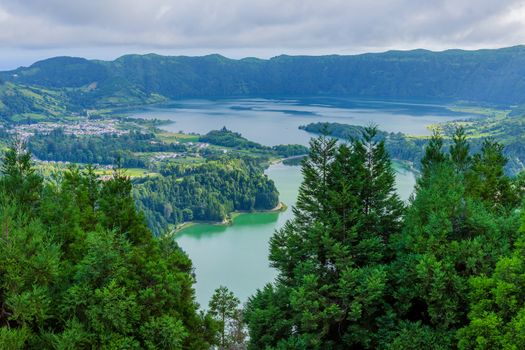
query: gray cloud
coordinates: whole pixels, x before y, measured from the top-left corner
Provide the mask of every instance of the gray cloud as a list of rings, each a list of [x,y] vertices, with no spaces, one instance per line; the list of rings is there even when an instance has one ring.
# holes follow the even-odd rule
[[[195,53],[217,52],[236,57],[248,55],[266,57],[281,53],[299,54],[350,53],[423,47],[428,49],[498,47],[525,43],[525,0],[518,0],[311,0],[162,0],[0,0],[0,56],[0,66],[20,56],[22,61],[52,52],[67,54],[82,53],[89,56],[103,58],[128,52]]]

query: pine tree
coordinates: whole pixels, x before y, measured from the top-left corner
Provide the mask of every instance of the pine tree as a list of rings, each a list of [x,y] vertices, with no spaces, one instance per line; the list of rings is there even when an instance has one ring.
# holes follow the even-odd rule
[[[425,148],[425,152],[421,160],[422,170],[422,179],[424,179],[434,165],[440,164],[446,161],[447,158],[442,149],[443,147],[443,138],[438,129],[434,129],[431,136],[430,140]]]
[[[419,337],[419,346],[434,349],[454,348],[457,332],[464,324],[468,313],[467,307],[471,276],[491,273],[499,257],[509,253],[509,243],[515,239],[517,224],[515,212],[494,210],[494,201],[483,197],[494,193],[492,189],[484,188],[480,178],[492,178],[497,189],[500,183],[507,183],[508,179],[503,172],[503,159],[500,152],[501,148],[489,140],[480,154],[474,155],[472,162],[465,162],[466,148],[460,131],[451,150],[455,153],[445,156],[451,161],[444,161],[442,155],[426,157],[440,160],[427,162],[427,166],[418,182],[415,195],[407,212],[402,232],[394,237],[392,247],[396,254],[392,267],[396,303],[397,327],[393,338],[386,341],[392,344],[409,344],[414,336]],[[437,142],[433,142],[427,155],[435,155]]]
[[[216,289],[209,303],[209,314],[219,322],[220,332],[220,349],[229,349],[241,345],[239,341],[243,342],[243,339],[238,339],[239,333],[242,333],[242,312],[240,309],[240,301],[226,286],[221,286]]]
[[[43,182],[42,178],[37,174],[33,165],[31,154],[25,148],[24,144],[17,141],[6,151],[0,170],[2,176],[0,179],[0,192],[10,200],[18,203],[21,209],[33,214],[38,206]]]
[[[303,163],[304,180],[301,186],[297,205],[294,209],[295,217],[271,238],[270,262],[280,271],[275,287],[268,287],[251,299],[247,307],[246,316],[250,330],[261,339],[251,341],[252,346],[315,349],[342,349],[350,347],[374,348],[377,344],[376,334],[387,317],[384,297],[387,291],[386,247],[391,233],[398,232],[400,225],[400,217],[403,207],[395,192],[394,185],[395,177],[383,143],[375,141],[376,129],[372,127],[366,129],[363,139],[337,146],[333,140],[328,140],[323,136],[311,142],[310,158]],[[288,315],[289,323],[279,323],[279,327],[271,327],[269,318],[256,316],[265,314]]]
[[[390,235],[399,232],[401,225],[401,217],[403,210],[403,205],[396,192],[395,183],[395,172],[393,168],[388,154],[385,148],[384,140],[377,141],[377,127],[366,127],[363,136],[362,141],[357,141],[354,146],[358,153],[364,155],[365,175],[360,196],[363,202],[364,222],[362,226],[367,236],[381,238],[382,244],[386,244],[389,240]]]
[[[91,348],[162,349],[209,349],[216,341],[216,322],[209,317],[199,313],[193,290],[194,277],[191,262],[171,237],[156,237],[146,228],[131,199],[129,179],[120,173],[112,180],[103,184],[98,181],[92,168],[84,170],[72,167],[64,175],[62,180],[42,185],[30,163],[30,157],[12,149],[7,152],[3,175],[0,179],[3,191],[0,196],[0,348],[13,349]],[[40,183],[43,188],[32,193],[20,193],[13,185],[24,187],[32,183]]]
[[[130,178],[126,175],[123,169],[119,165],[114,169],[112,178],[103,183],[100,193],[100,199],[98,204],[100,209],[100,221],[105,228],[111,230],[115,230],[119,233],[126,236],[130,241],[136,244],[148,242],[152,237],[145,223],[145,220],[141,214],[137,213],[134,201],[131,195],[132,186]]]
[[[470,147],[467,140],[465,130],[462,126],[458,126],[455,130],[454,134],[452,139],[453,143],[450,147],[450,159],[455,168],[458,173],[463,173],[470,167],[471,159],[469,152]]]
[[[519,204],[520,199],[517,194],[512,189],[510,180],[505,174],[505,166],[508,160],[503,153],[503,145],[490,138],[486,138],[483,142],[480,153],[474,155],[472,162],[472,170],[467,176],[468,180],[467,185],[469,194],[482,199],[490,206],[494,208],[512,208]]]

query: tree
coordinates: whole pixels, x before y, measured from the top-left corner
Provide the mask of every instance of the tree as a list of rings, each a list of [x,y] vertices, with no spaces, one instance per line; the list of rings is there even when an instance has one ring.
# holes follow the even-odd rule
[[[311,141],[309,158],[303,162],[304,180],[300,187],[297,204],[294,210],[295,217],[273,236],[270,243],[270,262],[279,272],[275,285],[266,287],[249,300],[245,314],[252,337],[250,341],[250,348],[276,348],[341,349],[351,347],[374,348],[378,343],[377,334],[388,318],[388,310],[385,300],[388,290],[387,267],[387,247],[390,235],[399,231],[403,206],[395,193],[393,171],[383,143],[376,140],[376,129],[371,127],[366,129],[361,139],[348,144],[336,145],[335,141],[322,136]],[[277,322],[272,317],[287,317],[288,322]]]
[[[421,160],[422,170],[422,178],[425,178],[425,176],[430,170],[434,165],[439,164],[444,162],[447,158],[442,150],[443,146],[443,139],[438,129],[434,129],[431,137],[425,149],[425,152]]]
[[[459,349],[521,349],[525,347],[525,306],[523,302],[525,298],[525,289],[522,284],[525,274],[525,240],[521,237],[516,244],[512,255],[503,257],[499,260],[493,273],[488,276],[484,275],[474,276],[470,279],[469,308],[469,323],[458,332]]]
[[[100,220],[102,224],[106,229],[115,230],[121,234],[125,235],[128,239],[134,243],[143,243],[149,241],[152,237],[145,223],[143,216],[136,211],[134,200],[131,196],[132,185],[130,179],[120,165],[116,166],[113,171],[113,176],[108,181],[104,182],[100,192],[99,206],[101,215]]]
[[[471,160],[469,153],[470,148],[466,137],[465,130],[461,125],[455,129],[453,136],[453,143],[450,147],[450,159],[454,166],[457,172],[463,173],[469,168]]]
[[[486,138],[483,142],[480,153],[474,155],[472,162],[472,171],[467,174],[468,180],[467,186],[469,194],[480,198],[493,207],[506,208],[512,208],[519,204],[520,200],[512,189],[510,179],[506,176],[504,168],[508,160],[503,154],[503,145],[490,138]]]
[[[509,181],[503,172],[503,160],[500,156],[500,148],[489,140],[480,154],[474,154],[472,163],[464,161],[467,148],[459,131],[451,151],[456,153],[444,156],[449,159],[444,161],[442,155],[429,157],[440,161],[427,162],[427,166],[418,182],[415,195],[407,211],[402,232],[392,239],[392,248],[396,255],[391,267],[396,301],[394,305],[397,315],[397,327],[388,343],[397,344],[406,344],[414,334],[420,334],[421,347],[445,349],[456,346],[457,331],[466,323],[471,278],[491,273],[499,258],[508,254],[519,226],[516,214],[516,202],[505,203],[513,210],[503,210],[494,202],[493,189],[485,188],[479,178],[492,178],[496,187]],[[429,155],[437,154],[434,141],[433,150],[427,151]]]
[[[238,298],[225,286],[221,286],[216,289],[209,303],[209,311],[210,315],[220,322],[220,345],[221,349],[229,349],[238,344],[244,341],[243,335],[242,312],[239,308],[240,302]]]
[[[362,187],[359,196],[363,203],[364,221],[361,228],[370,236],[381,238],[383,244],[387,244],[390,235],[399,232],[401,225],[401,216],[403,212],[403,205],[397,194],[395,186],[395,172],[393,168],[383,140],[378,142],[376,138],[378,129],[374,126],[364,128],[362,140],[357,140],[354,144],[354,150],[360,158],[358,164],[364,164],[364,177],[362,180]]]
[[[7,152],[6,170],[0,180],[4,190],[0,195],[0,348],[28,348],[32,349],[65,348],[193,349],[209,349],[216,340],[216,324],[211,318],[199,313],[193,290],[194,279],[191,261],[180,249],[171,237],[154,237],[144,224],[131,197],[129,179],[118,173],[113,180],[102,183],[97,179],[92,168],[81,170],[75,167],[68,169],[61,180],[42,184],[42,189],[28,196],[11,187],[14,183],[23,186],[33,181],[35,172],[28,164],[28,157],[13,157],[17,151],[12,149]]]
[[[0,180],[0,190],[9,200],[14,201],[19,204],[20,208],[29,212],[34,212],[37,208],[39,201],[42,188],[42,179],[35,171],[30,153],[25,149],[25,145],[18,140],[6,151],[0,170],[2,176]]]

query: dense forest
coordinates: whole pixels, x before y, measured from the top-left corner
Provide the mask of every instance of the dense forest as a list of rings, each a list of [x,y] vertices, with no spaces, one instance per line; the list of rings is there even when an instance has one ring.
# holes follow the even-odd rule
[[[424,138],[412,138],[402,133],[393,133],[377,130],[375,137],[376,141],[384,141],[387,150],[391,158],[401,160],[409,161],[418,166],[424,153],[424,150],[428,140]],[[305,131],[319,135],[323,134],[347,141],[355,140],[360,138],[365,130],[363,126],[344,124],[334,122],[330,123],[324,122],[317,122],[302,126],[299,128]]]
[[[508,174],[515,175],[524,170],[525,158],[525,147],[522,136],[525,131],[525,126],[522,122],[522,118],[509,116],[504,118],[486,117],[472,120],[468,122],[462,121],[457,121],[439,124],[438,128],[442,129],[444,147],[450,147],[453,143],[453,137],[456,127],[460,124],[469,140],[469,152],[473,154],[481,150],[487,135],[491,135],[493,139],[504,146],[503,152],[507,159],[504,170]],[[417,168],[421,169],[421,159],[425,152],[429,139],[425,137],[414,137],[399,133],[390,133],[382,131],[377,131],[377,140],[384,140],[386,149],[393,159],[409,161]],[[359,138],[365,127],[360,126],[336,123],[327,123],[317,122],[299,127],[304,130],[316,134],[324,134],[345,140],[350,140]]]
[[[415,193],[406,206],[400,201],[395,191],[395,178],[384,140],[378,140],[375,128],[365,128],[363,136],[349,143],[340,143],[324,136],[312,140],[310,156],[302,165],[303,179],[293,217],[270,241],[270,262],[278,271],[277,279],[250,298],[244,314],[250,334],[249,349],[521,349],[525,347],[524,309],[525,289],[522,282],[525,275],[524,250],[525,217],[522,208],[524,188],[523,176],[510,178],[504,174],[505,159],[502,146],[490,139],[485,140],[479,152],[471,155],[463,128],[456,129],[451,147],[444,147],[442,137],[436,132],[426,147]]]
[[[248,140],[239,133],[229,130],[224,126],[221,130],[212,130],[198,139],[202,142],[206,142],[215,145],[227,147],[239,150],[246,150],[259,151],[271,154],[275,153],[276,156],[283,157],[291,157],[301,155],[306,155],[308,152],[308,148],[302,145],[295,144],[279,145],[273,146],[271,147],[262,145],[258,143]]]
[[[132,131],[121,135],[112,134],[96,135],[89,135],[89,136],[66,134],[60,129],[57,129],[47,134],[36,134],[29,139],[28,146],[29,150],[40,160],[61,161],[76,163],[110,165],[115,165],[120,160],[121,164],[126,167],[146,167],[146,161],[133,154],[137,152],[182,152],[186,151],[186,145],[178,143],[165,143],[158,140],[155,134],[136,131]]]
[[[525,47],[517,46],[503,49],[470,51],[456,50],[433,52],[424,50],[394,51],[346,56],[279,56],[267,60],[252,58],[236,60],[217,55],[198,57],[147,55],[125,55],[113,61],[104,61],[70,57],[57,57],[37,62],[29,67],[21,67],[12,71],[0,72],[0,80],[23,88],[27,86],[38,87],[40,96],[52,96],[59,93],[63,96],[62,103],[70,112],[93,108],[139,105],[183,98],[219,98],[252,96],[335,96],[389,99],[467,101],[509,105],[524,104],[525,98],[521,92],[525,89]],[[21,111],[25,110],[24,105],[40,106],[34,94],[18,93],[17,103]],[[7,108],[0,105],[0,113]],[[4,96],[0,88],[0,97]]]
[[[279,204],[278,193],[273,182],[264,175],[264,168],[255,160],[247,157],[241,158],[225,156],[215,160],[210,160],[203,164],[195,165],[188,165],[168,163],[161,170],[162,176],[148,178],[136,184],[133,191],[138,208],[145,213],[148,223],[155,233],[162,233],[170,224],[175,225],[190,221],[213,221],[220,222],[225,220],[232,211],[271,210]]]
[[[205,315],[199,312],[194,297],[193,285],[194,279],[191,262],[171,237],[155,238],[144,222],[142,214],[136,211],[132,197],[130,180],[117,169],[111,179],[105,182],[99,182],[92,168],[81,170],[73,166],[58,180],[44,182],[32,166],[30,154],[17,147],[9,149],[2,161],[0,186],[0,349],[209,349],[216,341],[220,323],[210,314]]]
[[[479,150],[472,152],[463,128],[455,129],[450,145],[436,132],[426,145],[414,195],[405,205],[395,193],[395,178],[385,140],[374,127],[366,127],[351,141],[342,143],[323,135],[311,141],[309,156],[302,163],[303,180],[293,218],[270,239],[269,263],[279,272],[275,281],[255,293],[241,311],[239,300],[225,287],[218,288],[210,301],[208,313],[199,312],[192,287],[194,277],[190,261],[170,236],[154,236],[132,198],[132,183],[118,167],[109,181],[100,181],[91,166],[80,170],[73,165],[62,176],[44,181],[32,167],[30,154],[19,147],[10,148],[5,155],[0,170],[0,348],[17,349],[105,348],[110,349],[207,349],[217,344],[222,349],[321,349],[520,349],[525,347],[524,329],[525,216],[522,205],[525,188],[525,176],[509,177],[504,172],[506,160],[501,144],[486,138]],[[216,203],[253,209],[277,202],[274,184],[263,176],[255,161],[225,158],[195,166],[169,163],[162,169],[164,178],[152,178],[135,185],[163,195],[157,203],[172,202],[184,209],[186,201],[198,204],[202,187],[181,184],[197,179],[208,193],[219,192]],[[240,194],[236,185],[250,180],[249,193]],[[163,216],[170,208],[155,208],[155,214]],[[182,210],[181,215],[195,215],[192,208]],[[180,215],[172,207],[171,220]],[[155,196],[144,191],[144,198]]]

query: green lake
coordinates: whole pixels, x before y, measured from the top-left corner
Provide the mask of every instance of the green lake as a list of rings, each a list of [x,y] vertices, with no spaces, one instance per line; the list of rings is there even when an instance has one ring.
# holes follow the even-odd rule
[[[335,122],[360,125],[377,124],[382,130],[418,135],[429,135],[428,125],[457,119],[475,118],[477,116],[452,111],[445,106],[429,103],[359,100],[323,97],[300,99],[261,99],[185,100],[162,106],[148,107],[130,112],[131,117],[170,120],[163,128],[169,131],[204,134],[211,130],[223,127],[239,132],[249,139],[269,146],[290,143],[306,144],[313,135],[300,130],[299,126],[314,122]],[[178,233],[176,238],[180,246],[186,251],[193,262],[197,279],[196,290],[198,302],[205,308],[215,288],[225,284],[243,301],[275,277],[275,271],[268,266],[268,245],[271,235],[291,217],[291,210],[281,213],[270,213],[244,214],[235,218],[232,226],[197,225],[191,226]],[[298,188],[301,182],[300,168],[276,164],[267,169],[267,175],[275,181],[281,200],[290,207],[295,203]],[[413,189],[415,178],[413,173],[396,165],[398,191],[403,199],[407,199]]]
[[[269,267],[268,256],[269,240],[275,230],[280,228],[292,215],[291,207],[295,202],[302,178],[300,167],[277,164],[271,166],[267,171],[268,176],[273,179],[280,193],[280,200],[290,207],[284,212],[258,213],[248,213],[237,216],[231,226],[199,224],[188,227],[177,234],[177,242],[188,253],[194,264],[197,281],[196,286],[197,300],[205,308],[214,290],[221,285],[225,285],[244,301],[257,290],[273,280],[276,274],[275,270]],[[411,193],[415,182],[415,178],[413,173],[396,165],[398,191],[401,197],[406,200]]]

